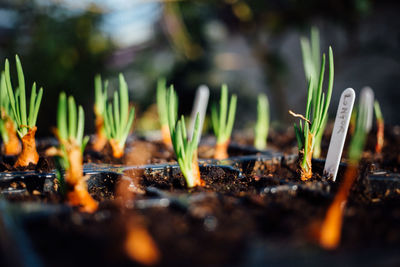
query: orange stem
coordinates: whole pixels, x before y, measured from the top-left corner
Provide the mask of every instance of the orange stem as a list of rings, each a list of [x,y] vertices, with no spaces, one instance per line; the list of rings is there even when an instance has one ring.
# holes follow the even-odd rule
[[[7,116],[5,123],[5,128],[7,132],[8,138],[8,142],[4,142],[4,154],[7,155],[17,155],[22,152],[21,151],[21,145],[17,135],[15,127],[13,121],[8,117]]]
[[[192,162],[192,166],[194,181],[194,186],[204,186],[205,184],[204,180],[201,179],[199,167],[198,162],[197,149],[194,154]]]
[[[98,206],[97,202],[90,195],[87,190],[87,185],[85,180],[83,176],[83,161],[81,149],[78,145],[69,143],[66,144],[66,147],[69,167],[66,171],[66,181],[71,189],[67,194],[67,198],[69,203],[74,206],[80,206],[82,211],[91,213],[96,211]]]
[[[228,158],[229,156],[227,152],[230,141],[229,138],[228,140],[222,143],[216,143],[215,150],[214,159],[220,160]]]
[[[162,142],[167,146],[172,147],[172,143],[170,134],[169,127],[168,125],[162,125],[161,128],[161,132]]]
[[[133,260],[147,266],[153,265],[159,262],[161,257],[160,252],[155,242],[152,237],[148,231],[141,223],[134,219],[129,219],[127,225],[127,237],[125,241],[125,250],[128,256]]]
[[[36,165],[39,159],[39,156],[36,149],[35,134],[37,130],[37,126],[33,126],[35,127],[29,129],[27,134],[25,134],[22,138],[22,151],[17,160],[14,166],[17,167],[25,167],[27,166],[31,163]]]
[[[382,150],[384,143],[384,121],[382,120],[377,120],[377,141],[375,149],[376,153],[380,154]]]
[[[121,148],[116,140],[112,139],[109,141],[112,148],[113,153],[113,157],[118,159],[122,157],[124,154],[124,148]]]
[[[338,246],[340,242],[342,225],[343,215],[343,211],[345,207],[351,188],[357,176],[357,164],[350,164],[347,170],[346,170],[343,183],[340,186],[339,190],[336,195],[327,212],[321,228],[319,239],[320,245],[326,249],[334,249]]]
[[[93,143],[92,147],[94,151],[100,151],[103,149],[107,142],[107,140],[106,136],[104,132],[104,121],[103,116],[97,115],[96,116],[95,124],[96,128],[96,134]]]
[[[310,133],[309,132],[308,139],[307,148],[308,152],[307,155],[304,155],[304,150],[301,157],[299,157],[301,161],[300,160],[300,165],[302,161],[302,157],[307,157],[306,158],[306,168],[302,168],[304,167],[302,165],[300,169],[301,179],[302,181],[306,181],[310,179],[312,176],[312,160],[313,150],[314,134]]]

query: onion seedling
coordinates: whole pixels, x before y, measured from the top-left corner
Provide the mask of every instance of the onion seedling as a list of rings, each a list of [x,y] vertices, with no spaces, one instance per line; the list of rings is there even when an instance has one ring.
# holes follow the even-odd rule
[[[212,122],[213,129],[216,137],[216,145],[214,157],[216,159],[224,159],[228,157],[228,153],[227,152],[230,141],[232,131],[234,123],[236,110],[237,101],[237,97],[235,94],[231,96],[228,112],[228,90],[227,85],[223,84],[221,90],[221,96],[220,101],[219,112],[217,111],[217,107],[215,104],[212,108],[211,118]]]
[[[66,171],[67,198],[69,203],[74,206],[80,206],[83,211],[90,212],[94,212],[97,208],[98,204],[90,195],[87,190],[87,185],[83,173],[83,151],[89,139],[88,136],[84,136],[84,110],[80,105],[77,110],[74,98],[71,96],[68,97],[68,104],[66,95],[63,91],[59,96],[59,100],[57,114],[57,137],[60,143],[59,155],[62,157],[62,164]]]
[[[168,115],[165,111],[167,110],[167,95],[166,80],[164,79],[159,79],[157,85],[157,106],[159,118],[161,129],[161,139],[163,143],[167,146],[171,147],[172,145],[168,121]]]
[[[92,147],[96,151],[101,151],[107,143],[107,138],[105,133],[104,124],[104,114],[106,110],[107,92],[108,83],[107,80],[104,84],[104,91],[103,88],[102,80],[100,75],[96,75],[94,80],[95,90],[95,103],[94,107],[95,119],[95,124],[96,132]]]
[[[197,154],[198,141],[198,137],[200,133],[200,124],[199,115],[196,116],[195,125],[192,139],[188,141],[184,116],[182,115],[180,120],[177,121],[177,105],[176,100],[177,98],[173,87],[171,86],[167,93],[167,110],[164,111],[168,114],[168,120],[172,144],[181,170],[186,180],[187,185],[189,188],[197,186],[203,186],[204,184],[200,176]]]
[[[0,132],[3,142],[3,151],[5,155],[18,155],[21,151],[21,145],[17,135],[16,129],[16,125],[12,117],[12,112],[10,102],[8,96],[5,78],[4,72],[1,73],[0,90]]]
[[[325,54],[323,54],[317,89],[316,93],[314,93],[314,87],[312,78],[308,81],[308,91],[305,117],[290,111],[288,112],[293,116],[301,118],[299,125],[294,125],[295,132],[299,151],[300,175],[302,180],[307,180],[311,178],[312,174],[311,161],[315,143],[316,136],[320,134],[320,132],[324,130],[322,126],[325,119],[326,119],[331,97],[333,85],[334,70],[333,55],[332,48],[329,46],[329,77],[328,86],[326,94],[322,92],[323,83],[325,71]],[[313,98],[317,98],[316,99],[313,105]],[[302,120],[305,122],[303,126]]]
[[[262,150],[266,149],[267,145],[267,139],[269,130],[270,120],[270,112],[269,103],[267,95],[263,94],[258,95],[257,112],[257,122],[254,129],[255,133],[254,141],[254,145],[258,150]]]
[[[344,175],[344,179],[336,195],[327,212],[321,228],[319,240],[321,246],[327,249],[333,249],[337,247],[340,241],[342,225],[343,211],[351,188],[357,176],[358,166],[365,144],[368,131],[368,115],[370,108],[372,111],[373,95],[369,104],[366,100],[363,105],[361,100],[361,104],[358,109],[355,130],[350,143],[349,152],[349,159],[348,166]]]
[[[374,109],[376,118],[377,128],[377,142],[375,148],[375,152],[378,154],[380,154],[382,150],[384,142],[384,121],[379,103],[377,100],[375,100],[374,105]]]
[[[108,103],[107,108],[104,115],[105,130],[107,138],[112,148],[114,158],[121,158],[124,154],[124,150],[126,141],[133,123],[135,111],[133,107],[129,109],[129,102],[128,87],[126,81],[121,73],[119,76],[119,93],[116,91],[114,92],[113,103]]]
[[[24,76],[22,66],[17,54],[15,58],[18,77],[18,89],[14,91],[11,83],[9,62],[6,58],[5,65],[5,79],[9,100],[13,113],[13,119],[15,120],[17,127],[17,132],[22,141],[22,151],[15,164],[15,167],[27,167],[30,163],[37,164],[39,157],[36,149],[35,134],[37,129],[36,122],[43,93],[43,87],[37,93],[36,88],[36,83],[33,83],[31,91],[29,106],[29,113],[27,113],[27,108]]]
[[[317,95],[318,91],[318,79],[319,71],[321,67],[320,50],[320,37],[318,29],[316,27],[312,27],[311,32],[311,40],[304,37],[300,39],[302,54],[304,69],[306,78],[308,82],[311,80],[313,85],[312,90],[312,97],[311,104],[316,111],[316,108],[318,99]],[[322,122],[320,127],[321,129],[315,136],[314,140],[314,144],[313,157],[319,158],[321,154],[321,141],[326,127],[327,121],[327,116]]]

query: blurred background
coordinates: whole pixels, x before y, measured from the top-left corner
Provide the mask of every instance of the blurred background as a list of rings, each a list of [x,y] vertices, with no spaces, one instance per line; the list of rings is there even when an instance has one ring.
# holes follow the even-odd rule
[[[340,93],[347,87],[353,87],[358,93],[365,84],[371,86],[381,104],[384,117],[389,124],[398,124],[400,120],[398,109],[400,72],[400,1],[370,0],[224,0],[204,1],[110,0],[0,0],[0,57],[3,63],[6,57],[11,59],[12,69],[15,75],[14,55],[18,54],[22,61],[26,80],[29,87],[34,80],[45,89],[38,121],[38,133],[42,136],[50,135],[56,119],[55,115],[59,92],[63,90],[75,95],[77,102],[84,106],[86,113],[86,132],[93,132],[94,75],[98,73],[110,81],[110,89],[118,89],[117,75],[120,71],[124,74],[129,86],[131,99],[137,108],[137,116],[151,118],[139,122],[136,126],[142,130],[155,128],[158,124],[151,120],[156,115],[154,107],[157,78],[165,77],[169,83],[174,84],[180,98],[180,112],[189,114],[196,89],[201,84],[207,84],[211,90],[211,101],[218,100],[221,83],[227,83],[231,92],[238,93],[238,113],[235,129],[245,129],[252,126],[256,118],[256,98],[261,91],[268,94],[271,104],[271,115],[276,127],[291,124],[294,120],[288,113],[288,108],[303,114],[305,109],[306,86],[299,39],[302,35],[309,37],[311,25],[320,29],[321,49],[326,52],[329,45],[333,46],[335,63],[335,81],[330,115],[334,117]]]

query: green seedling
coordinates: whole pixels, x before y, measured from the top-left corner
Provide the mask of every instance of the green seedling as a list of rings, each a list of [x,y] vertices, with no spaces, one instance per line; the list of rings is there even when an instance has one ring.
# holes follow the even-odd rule
[[[319,75],[319,71],[321,67],[320,50],[320,37],[318,29],[312,26],[311,33],[311,41],[303,36],[300,40],[302,53],[303,63],[306,79],[308,82],[312,81],[313,87],[312,86],[313,95],[311,103],[315,111],[317,104],[318,83]],[[319,158],[321,153],[321,141],[326,127],[327,121],[327,116],[322,122],[321,129],[315,137],[313,155],[314,158]]]
[[[124,154],[124,150],[126,141],[130,131],[134,119],[135,109],[129,107],[129,102],[128,87],[126,81],[121,73],[119,76],[119,93],[116,91],[114,92],[113,103],[108,103],[106,111],[104,116],[105,128],[106,136],[109,141],[113,151],[113,156],[116,158],[121,158]]]
[[[89,137],[84,135],[84,110],[80,105],[77,109],[73,96],[69,96],[67,101],[66,93],[62,92],[59,97],[59,100],[57,112],[57,135],[60,145],[58,154],[61,159],[60,161],[62,166],[66,171],[65,180],[59,178],[61,186],[67,185],[61,188],[66,194],[68,202],[74,206],[80,206],[81,210],[88,212],[94,212],[97,208],[98,204],[90,195],[87,190],[87,185],[84,177],[83,176],[83,152],[86,145],[88,143]]]
[[[13,118],[13,114],[8,95],[4,72],[1,73],[0,88],[0,133],[3,143],[3,153],[6,155],[18,155],[21,151],[21,145],[18,138],[16,130],[16,124]]]
[[[29,103],[29,113],[27,113],[27,108],[25,88],[25,81],[22,66],[18,56],[15,56],[18,78],[18,89],[14,91],[11,83],[9,62],[6,58],[5,65],[5,80],[10,104],[14,120],[17,126],[17,132],[22,140],[23,147],[15,165],[17,167],[23,167],[27,166],[31,163],[35,164],[38,162],[39,158],[36,148],[35,137],[36,129],[36,122],[43,93],[43,88],[40,88],[38,93],[36,89],[36,83],[33,83]]]
[[[100,75],[96,75],[94,80],[95,90],[95,106],[94,104],[95,122],[96,134],[92,146],[93,150],[97,151],[101,151],[107,143],[107,138],[105,133],[104,124],[104,114],[106,110],[107,95],[108,81],[104,82],[104,90],[102,80]]]
[[[167,93],[167,110],[165,110],[168,116],[168,121],[172,143],[179,166],[186,180],[188,188],[205,185],[201,179],[197,157],[198,137],[200,133],[200,124],[199,115],[196,116],[193,138],[188,141],[184,116],[182,115],[180,120],[177,120],[177,105],[176,100],[177,98],[173,87],[171,86]]]
[[[380,154],[382,150],[384,143],[384,120],[379,103],[377,100],[375,100],[374,105],[374,109],[376,118],[377,130],[377,139],[375,148],[375,152],[378,154]]]
[[[255,126],[255,130],[254,145],[258,150],[265,150],[267,146],[267,139],[269,130],[270,120],[270,112],[269,103],[267,95],[263,94],[258,95],[257,112],[257,122]]]
[[[235,119],[236,108],[237,102],[237,97],[235,94],[231,96],[228,112],[228,90],[227,85],[223,84],[221,90],[221,96],[220,100],[219,111],[218,112],[216,104],[212,108],[211,118],[213,127],[214,133],[216,137],[216,145],[214,157],[216,159],[224,159],[228,157],[228,153],[227,152]]]
[[[329,76],[327,92],[323,94],[323,83],[325,71],[325,54],[323,54],[317,89],[317,93],[314,93],[314,87],[312,78],[308,81],[308,92],[307,97],[306,112],[305,116],[297,114],[291,111],[288,112],[293,116],[301,118],[299,125],[294,125],[295,132],[299,150],[300,168],[301,179],[306,180],[310,179],[312,175],[311,161],[315,143],[315,137],[323,130],[324,120],[326,119],[331,97],[333,85],[334,71],[333,53],[331,47],[329,47]],[[315,96],[315,106],[312,101]]]
[[[157,106],[159,118],[161,129],[161,139],[163,143],[167,146],[172,146],[172,145],[169,126],[168,119],[168,115],[166,111],[168,110],[167,103],[167,93],[166,80],[164,79],[159,79],[157,85]],[[178,103],[177,99],[175,99],[175,103],[176,103],[175,107],[176,111],[174,112],[177,112],[177,104]]]

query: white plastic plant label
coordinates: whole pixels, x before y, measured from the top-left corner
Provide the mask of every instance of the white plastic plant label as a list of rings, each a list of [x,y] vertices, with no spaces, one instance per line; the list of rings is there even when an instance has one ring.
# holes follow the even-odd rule
[[[199,113],[200,127],[200,131],[198,139],[198,141],[200,140],[206,112],[209,99],[209,88],[205,85],[200,85],[197,90],[196,93],[194,104],[192,110],[190,124],[188,131],[188,136],[190,141],[191,140],[193,136],[194,128],[195,121],[197,113]]]
[[[339,165],[341,158],[344,145],[350,120],[354,104],[355,98],[355,91],[351,88],[347,88],[341,95],[335,120],[326,160],[324,168],[324,174],[332,177],[335,182],[337,174]]]

